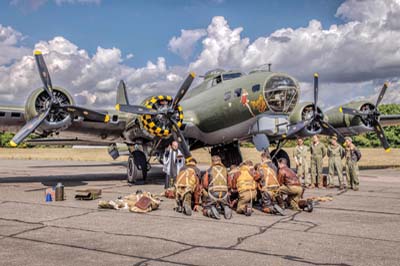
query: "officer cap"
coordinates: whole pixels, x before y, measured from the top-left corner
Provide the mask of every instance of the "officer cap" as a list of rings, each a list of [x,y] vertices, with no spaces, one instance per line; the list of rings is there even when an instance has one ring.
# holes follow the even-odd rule
[[[347,136],[346,138],[345,136],[345,141],[349,141],[352,142],[352,138]]]

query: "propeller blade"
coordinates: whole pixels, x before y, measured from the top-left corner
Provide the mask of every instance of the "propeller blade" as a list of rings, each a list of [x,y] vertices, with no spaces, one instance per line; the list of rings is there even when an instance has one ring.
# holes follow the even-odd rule
[[[318,73],[314,73],[314,121],[316,118],[317,109],[318,97],[318,91],[319,93],[318,84],[319,77]]]
[[[20,143],[28,136],[37,129],[49,113],[51,108],[48,108],[46,111],[38,115],[32,119],[27,122],[17,133],[12,139],[10,142],[10,146],[15,147]]]
[[[52,91],[52,84],[49,72],[48,71],[44,58],[41,52],[42,51],[36,50],[34,53],[34,54],[39,72],[39,74],[44,86],[44,88],[51,98],[53,101],[54,99],[54,97]]]
[[[342,113],[351,115],[365,117],[369,115],[366,113],[364,113],[356,109],[344,107],[340,107],[339,110]]]
[[[174,140],[178,142],[180,149],[182,152],[185,158],[186,159],[191,157],[191,153],[189,147],[186,142],[181,130],[179,128],[175,121],[173,119],[169,119],[173,125],[172,128]]]
[[[389,152],[390,150],[390,146],[385,135],[384,131],[382,127],[378,121],[374,121],[373,126],[374,130],[382,145],[385,150],[385,151]]]
[[[136,114],[149,115],[153,115],[158,114],[161,113],[156,110],[147,108],[142,106],[136,105],[127,105],[117,104],[115,108],[119,111]]]
[[[378,106],[382,100],[385,94],[388,87],[388,83],[386,82],[385,82],[382,88],[381,89],[381,90],[376,103],[375,106],[376,110],[378,107]]]
[[[88,120],[96,122],[108,122],[110,119],[109,115],[107,114],[85,108],[83,107],[71,105],[64,105],[59,107],[60,109],[65,111],[73,115],[74,116],[80,116],[84,118],[86,120]]]
[[[191,72],[185,80],[181,86],[174,99],[172,106],[173,110],[177,106],[184,96],[190,87],[195,77],[195,73],[193,72]]]
[[[337,137],[338,138],[338,142],[342,144],[343,143],[345,142],[345,139],[343,135],[335,128],[327,122],[323,120],[320,120],[321,124],[324,129],[329,132],[329,134]]]

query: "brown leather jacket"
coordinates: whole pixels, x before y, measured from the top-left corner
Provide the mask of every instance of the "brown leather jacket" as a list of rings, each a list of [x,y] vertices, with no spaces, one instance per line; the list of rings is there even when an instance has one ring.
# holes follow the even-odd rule
[[[209,181],[210,177],[209,174],[212,167],[213,166],[215,165],[220,166],[225,166],[221,163],[216,163],[218,164],[212,164],[210,168],[207,170],[203,176],[202,180],[202,184],[201,184],[203,188],[207,190],[209,185]],[[227,179],[227,185],[229,190],[231,189],[232,185],[232,174],[231,176],[228,172]]]
[[[191,164],[187,164],[181,168],[181,171],[183,171],[187,168],[191,168],[194,169],[196,178],[196,183],[195,188],[193,194],[194,205],[199,205],[199,202],[201,194],[201,188],[200,179],[201,173],[200,169],[196,166]]]
[[[280,185],[293,186],[301,186],[300,181],[298,177],[295,172],[286,166],[281,168],[280,168],[278,172],[278,180],[280,184]]]

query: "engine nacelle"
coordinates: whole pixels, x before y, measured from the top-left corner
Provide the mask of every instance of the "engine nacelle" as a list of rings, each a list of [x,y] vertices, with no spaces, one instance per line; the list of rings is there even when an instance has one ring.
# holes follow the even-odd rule
[[[295,108],[289,118],[289,120],[290,124],[294,124],[299,122],[300,121],[305,120],[309,120],[313,117],[314,113],[314,106],[312,102],[302,102],[304,103],[299,103]],[[311,135],[318,134],[322,132],[322,127],[318,124],[314,123],[309,125],[304,129],[306,134]],[[321,109],[317,106],[317,111],[322,118],[323,120],[324,118],[324,114]]]
[[[50,97],[47,93],[43,88],[40,88],[35,90],[31,93],[27,99],[25,106],[25,116],[27,120],[30,120],[45,110],[46,110],[49,104]],[[57,108],[52,108],[49,114],[37,130],[42,131],[49,133],[56,131],[65,129],[71,125],[72,119],[70,114],[66,112],[61,110],[57,110]],[[53,90],[54,97],[55,97],[60,105],[73,105],[75,104],[74,100],[68,91],[60,87],[54,87]]]
[[[359,117],[347,114],[340,112],[340,107],[336,107],[327,111],[326,113],[329,118],[329,123],[335,127],[338,128],[363,126],[364,127],[371,128],[371,125],[368,124],[368,121],[362,121]],[[363,101],[359,101],[355,102],[351,102],[340,106],[346,107],[358,110],[362,112],[364,111],[367,112],[371,110],[375,109],[375,105],[369,102]]]
[[[160,96],[154,96],[145,100],[142,105],[150,109],[159,111],[166,112],[162,114],[148,115],[141,115],[140,120],[142,125],[147,132],[154,136],[162,138],[168,138],[171,134],[173,125],[166,115],[173,102],[172,96],[158,95]],[[175,122],[179,129],[182,125],[183,117],[183,111],[181,106],[177,105],[173,111],[173,113],[168,114]]]

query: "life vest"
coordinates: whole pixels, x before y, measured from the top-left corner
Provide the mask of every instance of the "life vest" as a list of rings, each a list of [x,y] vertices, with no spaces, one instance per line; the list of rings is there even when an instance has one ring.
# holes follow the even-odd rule
[[[278,189],[280,186],[280,185],[277,179],[275,171],[266,164],[264,163],[260,165],[259,170],[260,173],[262,177],[262,179],[259,185],[259,189],[262,191],[269,191]]]
[[[227,177],[227,171],[225,167],[219,164],[215,165],[213,165],[208,171],[209,180],[208,189],[209,192],[227,192],[228,190]]]
[[[243,191],[255,190],[256,188],[256,184],[253,177],[250,173],[249,168],[246,166],[242,166],[240,169],[240,174],[238,178],[237,179],[237,189],[239,193]]]
[[[189,191],[193,192],[195,189],[197,179],[195,170],[192,168],[188,167],[186,168],[181,170],[178,175],[176,181],[175,186],[177,190],[177,192],[185,191]]]

